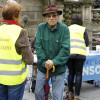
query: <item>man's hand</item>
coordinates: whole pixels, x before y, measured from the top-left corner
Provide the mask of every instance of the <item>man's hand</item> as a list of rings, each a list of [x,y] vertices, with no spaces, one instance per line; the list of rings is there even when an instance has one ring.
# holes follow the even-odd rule
[[[54,65],[52,61],[53,60],[47,60],[45,66],[47,69],[48,70],[50,70]]]

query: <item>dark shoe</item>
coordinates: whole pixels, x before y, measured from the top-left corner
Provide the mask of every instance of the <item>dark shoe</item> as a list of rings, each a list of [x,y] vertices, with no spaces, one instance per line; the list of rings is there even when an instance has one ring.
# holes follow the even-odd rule
[[[34,93],[36,82],[36,80],[33,80],[32,83],[32,87],[31,88],[33,93]]]

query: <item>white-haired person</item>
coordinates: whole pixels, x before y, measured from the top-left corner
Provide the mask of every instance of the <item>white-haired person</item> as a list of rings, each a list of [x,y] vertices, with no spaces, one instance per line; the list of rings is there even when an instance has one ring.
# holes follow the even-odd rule
[[[70,53],[70,35],[69,30],[67,26],[68,25],[62,24],[64,23],[59,22],[59,18],[62,13],[62,11],[58,9],[59,8],[55,5],[52,5],[48,6],[43,14],[42,14],[46,21],[46,22],[39,24],[37,30],[36,35],[36,39],[35,46],[37,57],[37,67],[38,69],[36,82],[35,91],[35,99],[38,100],[45,100],[45,96],[46,96],[44,92],[44,87],[46,79],[46,73],[48,69],[49,71],[49,77],[51,78],[52,86],[52,100],[63,100],[63,99],[64,81],[66,69],[66,67],[65,65]],[[52,69],[54,65],[55,67],[55,72],[52,72]]]

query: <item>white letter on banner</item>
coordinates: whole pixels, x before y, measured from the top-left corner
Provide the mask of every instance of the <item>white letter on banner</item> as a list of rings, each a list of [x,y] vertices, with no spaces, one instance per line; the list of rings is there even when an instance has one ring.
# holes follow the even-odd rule
[[[83,66],[83,75],[82,73],[83,77],[85,73],[87,76],[88,74],[89,70],[88,72],[88,67],[86,67],[86,70]]]
[[[95,70],[96,74],[100,74],[100,66],[96,66]]]
[[[88,74],[93,75],[94,73],[94,66],[90,66],[90,73]]]

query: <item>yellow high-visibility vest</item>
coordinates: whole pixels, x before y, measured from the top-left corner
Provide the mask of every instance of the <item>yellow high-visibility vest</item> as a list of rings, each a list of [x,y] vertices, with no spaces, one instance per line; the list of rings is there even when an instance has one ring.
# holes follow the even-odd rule
[[[9,25],[3,24],[5,25],[0,26],[0,84],[7,85],[16,85],[20,84],[25,81],[26,77],[27,77],[27,73],[28,71],[25,63],[22,59],[22,55],[17,54],[15,47],[16,40],[17,40],[22,29],[20,26],[14,25]]]
[[[74,24],[70,26],[69,25],[70,35],[70,54],[78,54],[86,56],[86,47],[84,37],[85,27],[79,26],[81,25]]]

